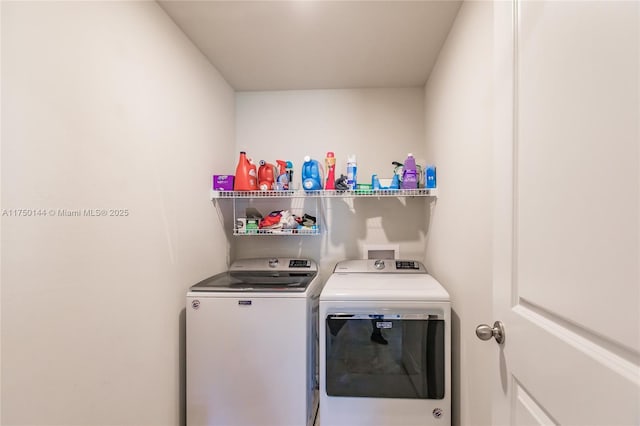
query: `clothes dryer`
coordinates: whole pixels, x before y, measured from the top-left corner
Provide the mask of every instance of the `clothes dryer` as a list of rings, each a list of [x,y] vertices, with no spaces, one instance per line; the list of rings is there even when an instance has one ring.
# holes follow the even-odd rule
[[[338,263],[325,285],[320,297],[320,422],[321,426],[385,426],[438,425],[447,426],[451,424],[451,354],[450,345],[451,325],[450,300],[447,291],[429,274],[420,262],[404,260],[352,260]]]
[[[228,271],[208,278],[190,288],[187,295],[186,312],[187,424],[191,426],[205,425],[210,426],[312,426],[316,416],[318,404],[317,375],[318,329],[318,304],[321,284],[316,263],[308,259],[275,258],[271,259],[247,259],[234,262]]]

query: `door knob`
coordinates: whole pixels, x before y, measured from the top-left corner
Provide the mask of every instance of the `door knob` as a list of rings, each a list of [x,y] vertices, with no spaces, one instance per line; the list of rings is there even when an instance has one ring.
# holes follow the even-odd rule
[[[485,341],[490,339],[493,336],[498,344],[502,344],[505,339],[505,332],[504,327],[501,321],[495,321],[493,327],[485,324],[478,325],[476,329],[476,334],[478,338]]]

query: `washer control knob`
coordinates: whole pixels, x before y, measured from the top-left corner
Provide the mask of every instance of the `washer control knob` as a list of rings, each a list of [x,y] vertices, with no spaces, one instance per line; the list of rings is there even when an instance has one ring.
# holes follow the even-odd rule
[[[375,269],[380,270],[384,269],[385,268],[385,264],[383,260],[376,260],[374,263],[374,265]]]
[[[269,259],[268,264],[270,268],[274,268],[278,266],[278,259],[276,258],[271,258],[273,259]]]

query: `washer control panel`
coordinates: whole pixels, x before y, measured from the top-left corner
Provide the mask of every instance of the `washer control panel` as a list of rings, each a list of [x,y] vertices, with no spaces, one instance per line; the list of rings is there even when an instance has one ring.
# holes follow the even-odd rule
[[[317,265],[314,260],[299,258],[278,258],[275,257],[271,258],[238,259],[229,266],[229,271],[297,271],[304,270],[305,272],[318,270]]]
[[[310,268],[311,264],[310,260],[304,259],[291,259],[289,262],[289,268]]]

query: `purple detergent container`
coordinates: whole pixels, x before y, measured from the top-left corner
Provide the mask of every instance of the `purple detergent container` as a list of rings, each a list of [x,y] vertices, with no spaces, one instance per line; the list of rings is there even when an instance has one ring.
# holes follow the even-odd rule
[[[403,177],[401,185],[401,189],[416,189],[418,185],[418,180],[416,163],[412,153],[409,153],[407,158],[404,163],[403,168]]]

